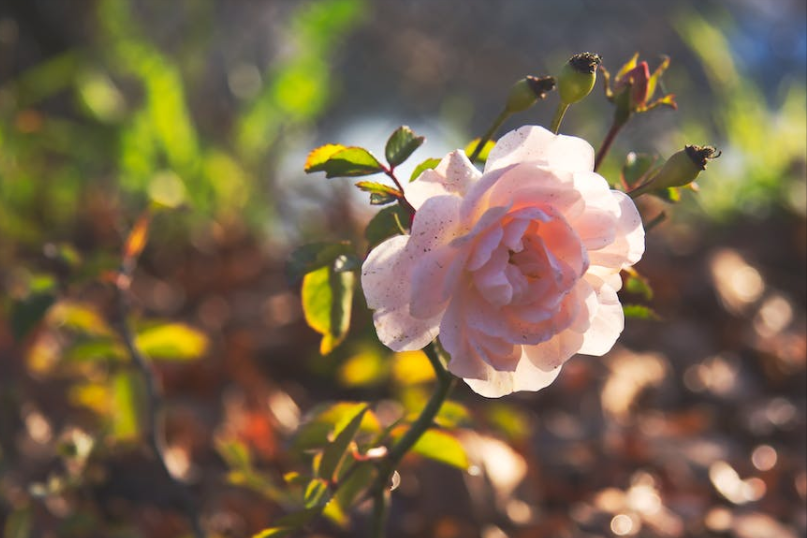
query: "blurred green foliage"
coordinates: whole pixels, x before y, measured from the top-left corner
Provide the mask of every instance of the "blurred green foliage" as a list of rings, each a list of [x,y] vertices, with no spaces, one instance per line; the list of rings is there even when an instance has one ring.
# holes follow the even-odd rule
[[[677,139],[682,143],[713,143],[723,151],[722,157],[710,164],[700,190],[700,205],[706,214],[715,219],[724,220],[744,214],[763,215],[775,207],[788,208],[804,215],[806,211],[807,153],[807,90],[804,79],[796,77],[785,78],[772,105],[766,99],[759,81],[743,71],[742,60],[733,52],[724,30],[732,24],[724,20],[722,29],[693,10],[686,10],[676,19],[674,25],[679,34],[700,60],[712,95],[701,100],[701,106],[707,103],[710,109],[683,116],[682,130]]]
[[[46,242],[73,237],[77,223],[97,204],[125,209],[120,219],[150,203],[171,207],[189,206],[194,220],[214,219],[266,226],[273,216],[276,192],[263,178],[272,178],[278,161],[269,157],[278,147],[280,133],[302,132],[322,113],[332,97],[331,59],[337,42],[363,18],[364,6],[362,0],[328,0],[300,3],[288,12],[288,53],[270,62],[263,73],[256,73],[257,85],[241,95],[232,119],[203,127],[205,79],[211,75],[199,61],[212,53],[204,36],[192,35],[191,53],[164,52],[143,29],[145,23],[128,0],[103,0],[94,7],[98,33],[83,46],[46,59],[0,87],[0,235],[5,239],[0,248],[0,260],[9,260],[19,244],[34,249]],[[194,25],[208,26],[215,12],[199,9]]]

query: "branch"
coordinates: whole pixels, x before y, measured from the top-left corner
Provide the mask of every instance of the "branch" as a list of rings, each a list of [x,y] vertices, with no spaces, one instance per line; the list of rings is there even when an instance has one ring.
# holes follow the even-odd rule
[[[162,404],[154,373],[148,361],[137,347],[134,334],[128,322],[130,315],[130,286],[139,255],[144,245],[147,232],[149,217],[144,213],[128,239],[119,273],[115,282],[117,312],[114,325],[126,348],[134,365],[144,380],[146,391],[146,421],[144,434],[149,447],[156,458],[160,468],[179,497],[195,538],[205,538],[199,514],[190,493],[183,484],[172,475],[166,463],[161,432],[159,416]]]

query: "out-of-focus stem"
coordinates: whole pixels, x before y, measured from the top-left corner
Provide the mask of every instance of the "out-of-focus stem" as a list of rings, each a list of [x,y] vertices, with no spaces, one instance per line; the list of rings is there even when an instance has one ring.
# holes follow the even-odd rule
[[[499,115],[490,127],[480,139],[472,153],[469,157],[469,160],[473,163],[479,156],[488,141],[492,139],[496,132],[511,114],[506,108]]]

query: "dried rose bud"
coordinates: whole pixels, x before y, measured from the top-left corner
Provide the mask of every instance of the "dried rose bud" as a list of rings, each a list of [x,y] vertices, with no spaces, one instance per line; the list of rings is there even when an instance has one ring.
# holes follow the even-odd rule
[[[555,78],[550,76],[540,77],[529,76],[518,81],[511,87],[506,104],[506,111],[511,114],[526,110],[533,106],[537,101],[545,98],[547,93],[555,88]]]
[[[701,171],[705,170],[707,163],[711,160],[719,157],[722,153],[711,146],[703,146],[687,145],[684,149],[671,156],[651,182],[653,189],[659,189],[685,186],[695,181]]]
[[[565,64],[558,78],[558,89],[560,96],[561,102],[568,105],[578,102],[584,98],[590,93],[594,86],[596,81],[596,71],[601,62],[601,56],[587,52],[575,55]]]

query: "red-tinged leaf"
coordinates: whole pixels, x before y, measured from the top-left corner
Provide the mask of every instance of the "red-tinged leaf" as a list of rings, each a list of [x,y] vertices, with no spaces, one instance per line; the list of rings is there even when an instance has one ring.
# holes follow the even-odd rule
[[[620,68],[615,77],[615,81],[617,82],[629,72],[637,66],[639,54],[640,53],[636,52],[633,57]]]
[[[665,56],[663,60],[659,66],[655,69],[653,73],[650,77],[648,81],[647,94],[647,99],[652,99],[660,78],[669,66],[670,62],[670,57]]]
[[[325,163],[335,154],[345,149],[345,146],[337,144],[326,144],[328,145],[321,146],[311,151],[306,160],[304,167],[305,172],[310,173],[319,170],[314,168],[321,166]]]
[[[123,257],[126,262],[131,263],[139,257],[147,243],[151,218],[151,214],[148,210],[141,214],[130,232],[124,245],[123,253]]]
[[[401,191],[391,186],[380,183],[368,181],[360,181],[355,184],[360,190],[370,193],[370,201],[372,205],[382,205],[394,202],[401,198],[404,195]]]

